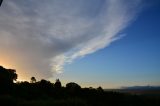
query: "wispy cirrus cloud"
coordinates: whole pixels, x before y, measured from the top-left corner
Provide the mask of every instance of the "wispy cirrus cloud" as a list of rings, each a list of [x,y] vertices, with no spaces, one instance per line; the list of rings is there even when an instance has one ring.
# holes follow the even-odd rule
[[[40,77],[47,78],[52,76],[54,72],[62,73],[64,64],[70,63],[76,59],[88,55],[108,46],[112,42],[120,38],[120,32],[129,25],[136,16],[140,8],[141,0],[82,0],[31,0],[6,0],[0,10],[0,58],[3,58],[3,61],[0,61],[1,65],[4,61],[9,64],[13,64],[19,70],[24,70],[23,73],[28,74],[38,75]]]

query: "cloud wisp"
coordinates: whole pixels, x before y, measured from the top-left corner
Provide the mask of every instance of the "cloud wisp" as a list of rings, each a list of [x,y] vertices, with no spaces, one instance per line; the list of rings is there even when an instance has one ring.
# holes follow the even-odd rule
[[[122,30],[128,26],[136,16],[140,6],[141,0],[82,0],[6,0],[3,5],[0,9],[0,58],[2,58],[0,65],[5,61],[6,64],[11,64],[19,69],[16,70],[23,70],[22,72],[29,75],[30,74],[37,75],[43,78],[47,78],[51,77],[55,73],[62,73],[64,65],[72,62],[76,59],[88,55],[108,46],[112,42],[120,38],[120,34]]]

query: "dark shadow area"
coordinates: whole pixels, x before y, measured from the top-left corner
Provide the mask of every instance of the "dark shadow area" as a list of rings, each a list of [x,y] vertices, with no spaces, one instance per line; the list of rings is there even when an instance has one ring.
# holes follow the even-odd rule
[[[0,0],[0,7],[2,4],[3,0]]]
[[[102,87],[95,88],[89,87],[91,88],[81,88],[81,86],[74,82],[67,83],[65,87],[63,87],[60,80],[58,79],[53,83],[47,80],[43,79],[39,81],[37,81],[35,77],[31,77],[31,81],[29,82],[26,81],[13,83],[16,81],[17,77],[16,70],[12,69],[6,69],[1,66],[0,67],[0,105],[7,106],[160,106],[160,95],[155,95],[157,96],[151,95],[140,95],[128,93],[127,92],[109,91],[104,90]]]

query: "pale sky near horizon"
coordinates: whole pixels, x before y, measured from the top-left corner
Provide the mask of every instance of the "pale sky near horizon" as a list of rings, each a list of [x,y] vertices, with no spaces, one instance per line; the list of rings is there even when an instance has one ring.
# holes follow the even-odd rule
[[[13,68],[17,70],[18,78],[20,80],[29,80],[33,75],[39,80],[43,78],[53,81],[58,77],[64,84],[68,82],[76,82],[84,87],[87,86],[87,87],[91,86],[96,87],[101,86],[104,88],[115,88],[124,86],[145,85],[160,85],[160,40],[160,0],[83,0],[5,0],[0,8],[0,65],[9,68]]]

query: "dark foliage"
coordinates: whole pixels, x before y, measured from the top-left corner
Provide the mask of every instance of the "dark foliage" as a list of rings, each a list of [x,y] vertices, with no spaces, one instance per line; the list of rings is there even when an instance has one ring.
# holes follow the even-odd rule
[[[60,89],[62,87],[61,83],[59,79],[56,79],[55,85],[54,85],[56,89]]]
[[[0,86],[1,84],[0,89],[0,94],[5,94],[10,92],[13,87],[13,81],[16,81],[17,77],[16,70],[12,69],[6,69],[1,66],[0,67]]]
[[[66,84],[66,88],[61,85],[61,82],[58,78],[55,83],[55,84],[43,79],[40,81],[36,81],[36,77],[31,77],[31,82],[21,82],[13,83],[13,81],[17,79],[17,75],[15,70],[11,69],[6,69],[2,67],[0,67],[0,93],[1,91],[0,98],[0,106],[2,105],[7,106],[54,106],[160,106],[160,96],[133,95],[125,93],[122,93],[110,91],[104,91],[101,86],[96,89],[92,88],[81,88],[81,86],[76,83],[72,82]]]
[[[4,0],[0,0],[0,7],[1,5],[3,1]]]
[[[36,78],[35,77],[31,77],[31,83],[35,83],[36,82]]]

